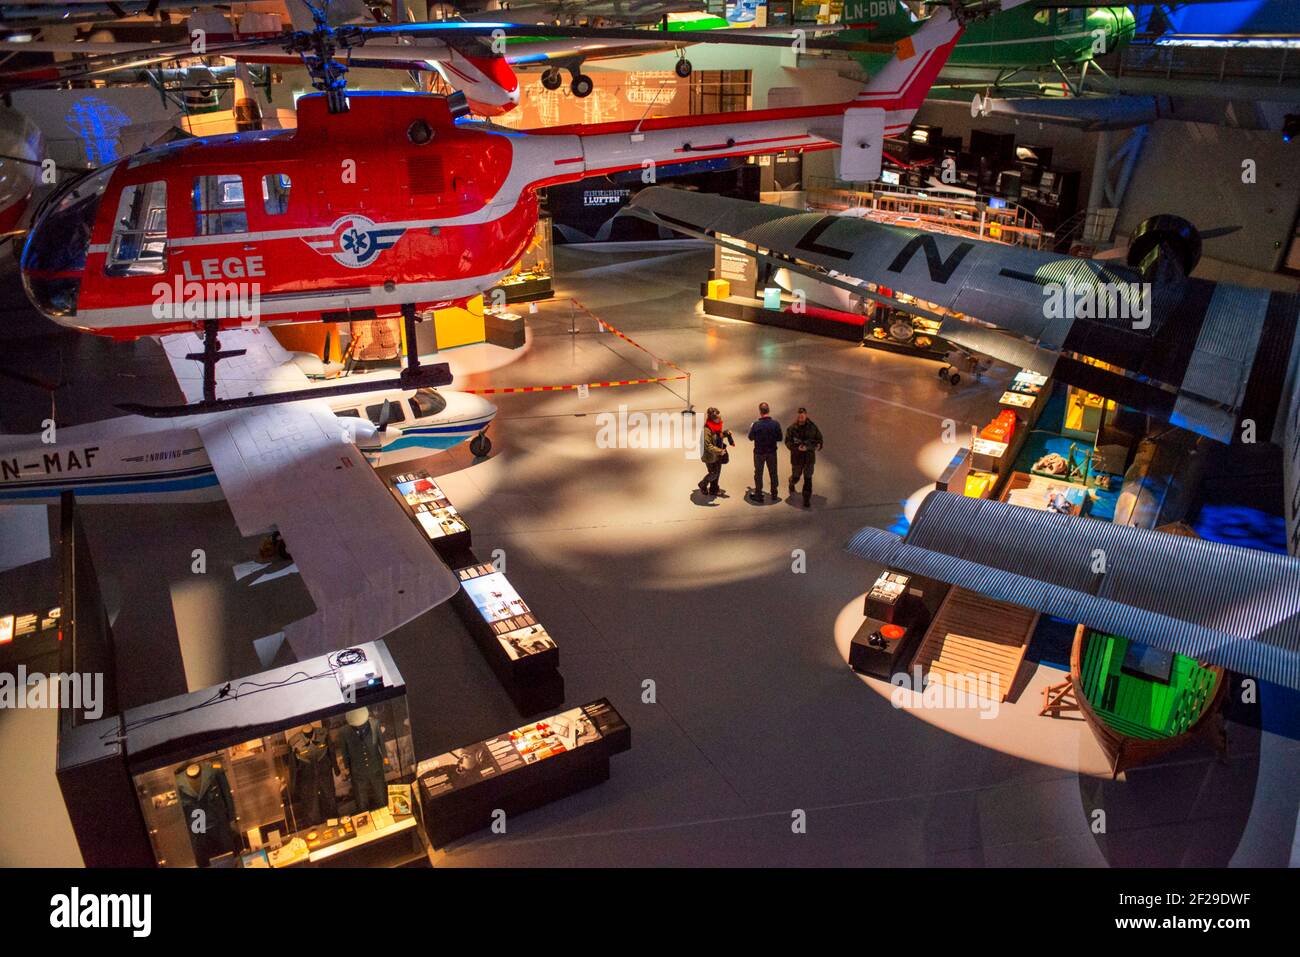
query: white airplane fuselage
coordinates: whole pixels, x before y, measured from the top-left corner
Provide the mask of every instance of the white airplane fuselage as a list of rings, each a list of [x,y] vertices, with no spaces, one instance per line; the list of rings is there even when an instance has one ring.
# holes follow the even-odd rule
[[[0,504],[56,504],[63,491],[73,491],[82,503],[102,504],[218,501],[223,496],[199,431],[200,426],[240,413],[240,409],[171,419],[126,416],[77,426],[56,428],[46,443],[40,434],[0,436]],[[339,420],[341,441],[352,441],[374,467],[397,464],[448,449],[482,432],[496,415],[496,406],[476,395],[450,391],[438,393],[447,406],[434,414],[418,416],[411,402],[414,392],[393,391],[333,400],[329,403]],[[382,433],[366,412],[387,399],[400,409],[400,423],[395,412]]]

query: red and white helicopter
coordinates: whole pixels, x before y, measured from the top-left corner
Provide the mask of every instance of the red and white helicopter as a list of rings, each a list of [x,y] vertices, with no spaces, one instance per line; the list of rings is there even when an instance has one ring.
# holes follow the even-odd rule
[[[61,325],[123,340],[189,331],[202,333],[203,400],[192,406],[131,411],[164,416],[274,402],[276,395],[216,399],[220,331],[262,323],[345,322],[401,316],[406,324],[407,365],[399,382],[404,390],[447,384],[446,365],[420,367],[413,325],[424,310],[464,303],[505,277],[535,232],[540,188],[602,174],[641,169],[650,183],[656,167],[684,161],[841,147],[840,174],[845,180],[870,181],[879,175],[883,138],[906,129],[954,46],[971,12],[954,1],[898,47],[896,55],[853,100],[838,104],[666,118],[518,132],[458,121],[465,110],[463,99],[425,94],[373,93],[348,95],[337,51],[378,31],[422,31],[433,24],[334,29],[321,20],[313,33],[291,35],[288,45],[303,52],[321,94],[299,100],[297,131],[263,131],[172,143],[145,151],[62,186],[38,210],[20,262],[25,289],[38,310]],[[316,396],[374,389],[363,382],[312,391]],[[472,23],[470,31],[500,29]]]

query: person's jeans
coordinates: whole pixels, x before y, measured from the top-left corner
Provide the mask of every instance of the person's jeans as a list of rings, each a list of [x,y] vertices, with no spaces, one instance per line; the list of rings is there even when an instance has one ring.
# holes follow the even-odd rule
[[[793,488],[803,476],[802,496],[805,503],[810,503],[813,487],[813,476],[815,460],[797,453],[791,457],[791,476],[790,483]]]
[[[777,472],[778,464],[778,453],[774,450],[766,453],[754,452],[754,491],[760,494],[763,490],[762,478],[765,465],[770,478],[770,488],[774,497],[778,494],[778,476]]]
[[[718,460],[710,463],[706,463],[707,469],[707,473],[703,481],[707,488],[714,492],[719,488],[720,476],[723,464],[722,460]]]

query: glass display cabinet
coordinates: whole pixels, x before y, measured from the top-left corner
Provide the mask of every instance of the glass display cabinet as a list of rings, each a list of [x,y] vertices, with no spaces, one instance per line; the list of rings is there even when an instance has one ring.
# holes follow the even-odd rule
[[[127,714],[128,760],[135,791],[159,867],[274,867],[405,863],[423,853],[410,801],[415,762],[404,684],[381,641],[201,691]],[[132,733],[140,746],[131,754]]]

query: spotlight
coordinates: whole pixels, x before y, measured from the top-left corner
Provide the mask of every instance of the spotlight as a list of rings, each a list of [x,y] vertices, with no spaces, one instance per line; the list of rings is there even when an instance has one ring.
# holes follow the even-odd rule
[[[1282,133],[1284,142],[1290,142],[1296,135],[1300,134],[1300,114],[1286,114],[1282,126]]]

